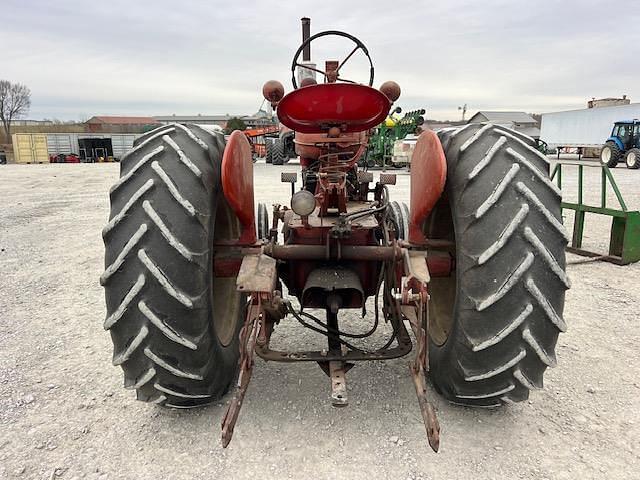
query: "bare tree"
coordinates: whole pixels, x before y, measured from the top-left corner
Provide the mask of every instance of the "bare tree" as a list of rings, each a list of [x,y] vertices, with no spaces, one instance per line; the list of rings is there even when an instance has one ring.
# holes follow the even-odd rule
[[[11,138],[11,121],[27,114],[31,103],[30,99],[31,93],[29,88],[22,84],[12,82],[5,80],[0,80],[0,119],[9,142]]]

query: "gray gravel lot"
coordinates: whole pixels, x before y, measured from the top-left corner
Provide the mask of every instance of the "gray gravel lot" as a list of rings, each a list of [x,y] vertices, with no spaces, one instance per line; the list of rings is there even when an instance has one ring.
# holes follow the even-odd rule
[[[101,229],[108,217],[108,188],[118,177],[118,164],[50,165],[0,165],[0,478],[39,479],[63,478],[182,479],[219,478],[370,479],[617,479],[640,478],[640,333],[640,264],[624,267],[599,262],[569,266],[573,287],[567,294],[565,316],[570,330],[560,337],[557,352],[560,366],[546,373],[544,390],[532,393],[530,401],[498,410],[473,410],[448,404],[431,390],[442,428],[441,452],[434,455],[429,449],[405,359],[360,364],[347,375],[351,405],[343,410],[330,407],[328,380],[316,366],[271,364],[258,361],[232,444],[226,451],[219,446],[219,424],[226,401],[193,411],[168,410],[134,401],[133,393],[122,388],[122,370],[111,366],[111,340],[101,327],[106,312],[98,277],[104,268]],[[298,170],[298,165],[273,166],[260,163],[255,165],[256,201],[288,203],[289,188],[279,182],[279,172]],[[640,209],[640,172],[617,168],[614,173],[631,209]],[[594,217],[587,225],[586,246],[605,249],[609,219]],[[287,346],[317,339],[286,320],[278,330]],[[393,199],[408,201],[408,174],[400,171],[398,185],[390,189]],[[587,198],[597,201],[599,180],[595,169],[587,182]],[[575,174],[564,172],[568,192],[576,185]]]

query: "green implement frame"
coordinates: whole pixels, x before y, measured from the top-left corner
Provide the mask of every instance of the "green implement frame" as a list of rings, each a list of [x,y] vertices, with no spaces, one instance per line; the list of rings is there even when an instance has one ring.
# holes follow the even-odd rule
[[[404,139],[407,135],[415,133],[418,127],[424,123],[424,118],[425,110],[421,109],[408,112],[401,118],[390,118],[393,122],[393,126],[388,126],[386,120],[376,127],[371,135],[367,149],[364,158],[364,162],[368,167],[380,166],[384,169],[388,165],[393,165],[392,159],[393,147],[395,141],[399,139]],[[399,113],[399,108],[393,112]]]
[[[592,257],[598,257],[603,260],[622,265],[640,261],[640,211],[629,211],[612,174],[608,167],[600,163],[595,163],[568,161],[557,161],[551,175],[551,179],[556,178],[558,187],[562,190],[562,165],[578,166],[578,182],[577,203],[562,202],[562,208],[575,211],[572,240],[567,250],[575,254]],[[582,245],[586,212],[612,217],[612,222],[608,254],[601,254],[583,249]],[[583,201],[584,168],[594,167],[601,169],[601,179],[600,206],[586,205]],[[619,203],[620,209],[607,207],[607,184],[611,187]]]

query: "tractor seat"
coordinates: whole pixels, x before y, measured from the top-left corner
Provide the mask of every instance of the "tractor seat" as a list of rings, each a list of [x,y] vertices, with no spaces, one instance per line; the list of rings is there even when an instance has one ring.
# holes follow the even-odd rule
[[[306,133],[322,133],[334,126],[340,127],[343,133],[364,131],[374,127],[384,121],[388,114],[391,104],[387,97],[380,91],[364,85],[341,83],[330,83],[302,87],[291,92],[282,98],[277,107],[278,117],[281,123],[297,132]]]

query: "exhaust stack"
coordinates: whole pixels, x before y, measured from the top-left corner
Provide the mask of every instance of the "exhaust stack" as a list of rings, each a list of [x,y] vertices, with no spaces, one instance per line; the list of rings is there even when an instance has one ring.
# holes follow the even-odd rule
[[[306,17],[301,18],[302,26],[302,41],[303,43],[309,39],[310,35],[310,18]],[[303,51],[303,62],[311,62],[311,52],[310,45],[307,45]]]
[[[297,73],[298,85],[303,86],[317,83],[316,82],[316,73],[312,70],[310,70],[301,66],[297,66]],[[302,40],[304,44],[310,37],[310,25],[311,19],[307,17],[301,18],[302,32]],[[304,47],[302,54],[302,64],[307,65],[312,68],[316,68],[316,64],[311,61],[311,45],[309,44]]]

